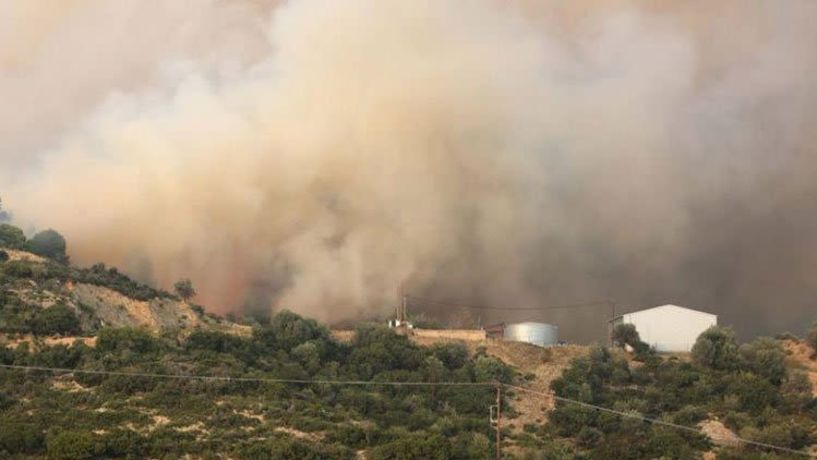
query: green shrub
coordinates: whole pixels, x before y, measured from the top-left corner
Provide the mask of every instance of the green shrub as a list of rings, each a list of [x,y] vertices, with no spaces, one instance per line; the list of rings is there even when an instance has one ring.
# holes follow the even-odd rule
[[[672,420],[674,423],[688,426],[694,426],[707,418],[707,411],[703,408],[689,405],[684,407],[673,415]]]
[[[61,263],[68,263],[68,257],[66,253],[67,245],[64,237],[56,231],[49,229],[36,234],[26,244],[28,250],[35,254],[55,260]]]
[[[235,335],[214,331],[197,330],[192,333],[188,337],[185,343],[186,348],[190,350],[206,350],[221,353],[229,353],[239,351],[245,348],[245,340]]]
[[[439,435],[424,436],[420,435],[414,435],[412,436],[404,436],[396,440],[372,449],[370,457],[371,460],[403,460],[416,459],[439,460],[446,460],[451,458],[452,445],[446,439]]]
[[[593,427],[585,426],[578,433],[576,437],[576,442],[580,447],[587,448],[593,448],[599,445],[603,441],[604,435],[601,431]]]
[[[114,290],[134,299],[146,301],[156,298],[174,298],[171,294],[162,290],[158,290],[144,284],[138,283],[121,273],[114,267],[108,268],[104,263],[98,263],[87,269],[72,269],[71,275],[75,281],[105,287]]]
[[[31,321],[31,330],[34,334],[41,335],[51,335],[55,334],[68,335],[73,335],[80,332],[80,323],[74,311],[70,308],[61,304],[57,304],[38,311]]]
[[[4,250],[0,250],[0,263],[2,263],[8,261],[10,258],[9,254],[5,251]]]
[[[22,249],[25,247],[26,239],[25,235],[21,229],[12,225],[5,223],[0,223],[0,246],[2,246],[13,249]]]
[[[461,368],[469,361],[469,355],[467,347],[461,343],[438,343],[431,346],[430,351],[433,355],[443,363],[447,369],[452,370]]]
[[[634,347],[641,342],[640,336],[634,324],[623,323],[621,324],[617,324],[614,329],[612,335],[613,342],[620,347],[627,345]]]
[[[39,452],[43,449],[45,437],[41,428],[33,423],[25,423],[18,420],[0,420],[0,452],[5,451],[11,454],[33,454]]]
[[[196,296],[196,292],[194,288],[190,279],[185,279],[177,281],[174,285],[174,291],[182,300],[187,301],[191,299]]]
[[[726,328],[718,326],[713,326],[702,333],[697,339],[692,349],[692,357],[694,362],[699,365],[707,368],[721,370],[731,370],[736,368],[739,364],[739,354],[734,332],[731,328]]]
[[[785,362],[786,354],[779,342],[773,339],[767,337],[763,337],[740,347],[740,352],[744,363],[747,368],[754,373],[764,377],[775,385],[779,385],[786,375],[787,370]]]
[[[162,342],[157,338],[148,332],[140,329],[132,328],[105,328],[98,333],[95,351],[98,355],[114,361],[121,365],[125,365],[137,362],[155,360],[162,349]]]
[[[763,378],[751,373],[741,373],[736,376],[728,387],[727,393],[738,397],[740,408],[744,411],[752,413],[758,413],[767,407],[775,405],[779,400],[779,394],[777,388]]]
[[[95,454],[94,445],[94,440],[91,434],[83,432],[69,431],[63,431],[49,435],[46,442],[47,446],[47,451],[49,458],[59,460],[81,460],[94,458]]]
[[[35,277],[35,266],[32,262],[19,260],[15,260],[3,264],[2,270],[5,275],[11,278],[27,279]]]
[[[285,438],[274,438],[263,442],[254,443],[241,449],[239,455],[239,459],[256,460],[316,460],[349,459],[353,458],[352,452],[342,446],[311,443]]]

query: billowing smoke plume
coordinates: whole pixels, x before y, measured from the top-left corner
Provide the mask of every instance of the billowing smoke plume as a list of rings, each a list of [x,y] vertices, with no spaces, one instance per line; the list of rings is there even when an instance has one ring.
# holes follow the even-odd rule
[[[51,4],[12,0],[3,4],[13,31],[0,36],[1,190],[21,225],[58,228],[68,238],[72,259],[81,263],[107,261],[164,286],[189,275],[211,309],[288,308],[331,321],[391,307],[400,281],[416,294],[483,304],[533,306],[609,298],[631,307],[671,301],[712,310],[747,333],[801,327],[813,315],[817,240],[816,129],[817,5],[809,1],[658,5],[653,2],[602,2],[577,8],[561,2],[330,0],[159,2],[76,0],[56,8]],[[601,323],[608,311],[534,314],[569,327]],[[485,321],[511,316],[495,312]]]

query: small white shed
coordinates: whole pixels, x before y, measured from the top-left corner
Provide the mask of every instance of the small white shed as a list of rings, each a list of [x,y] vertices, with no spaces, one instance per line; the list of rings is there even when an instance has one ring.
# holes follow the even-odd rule
[[[619,324],[633,324],[640,335],[641,340],[660,352],[687,352],[691,350],[698,336],[708,328],[717,324],[717,315],[671,304],[667,304],[618,316],[610,321],[613,328]]]

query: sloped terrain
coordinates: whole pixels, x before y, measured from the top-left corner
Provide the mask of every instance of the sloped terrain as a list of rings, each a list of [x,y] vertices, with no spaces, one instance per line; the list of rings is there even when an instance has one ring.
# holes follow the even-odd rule
[[[783,343],[788,355],[788,364],[793,367],[801,369],[806,372],[812,384],[812,390],[815,397],[817,397],[817,359],[815,359],[815,351],[810,348],[804,341],[786,340]]]

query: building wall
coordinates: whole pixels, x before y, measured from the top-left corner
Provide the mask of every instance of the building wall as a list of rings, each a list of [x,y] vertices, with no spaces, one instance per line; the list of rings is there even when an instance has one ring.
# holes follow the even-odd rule
[[[437,330],[425,329],[413,329],[413,335],[417,337],[440,339],[449,339],[469,341],[480,341],[486,339],[485,331],[481,330],[473,330],[441,329]]]
[[[631,323],[635,326],[642,340],[660,352],[675,352],[690,351],[698,336],[708,328],[717,324],[717,316],[680,307],[669,305],[622,315],[621,319],[615,322]]]

